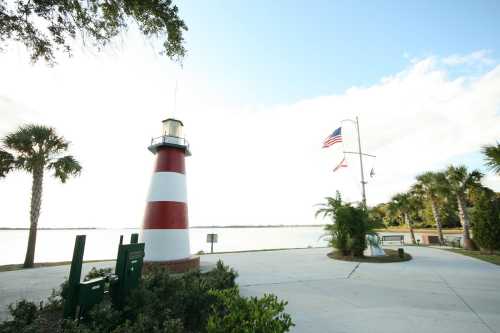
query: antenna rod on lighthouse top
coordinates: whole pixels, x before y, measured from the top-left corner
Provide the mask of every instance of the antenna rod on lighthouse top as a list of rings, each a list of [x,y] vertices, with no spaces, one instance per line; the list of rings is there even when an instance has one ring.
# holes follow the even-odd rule
[[[362,204],[364,209],[368,208],[367,207],[366,202],[366,192],[365,185],[366,183],[364,179],[363,161],[362,158],[363,154],[362,153],[360,136],[359,121],[357,115],[356,118],[356,124],[358,139],[358,147],[360,163],[361,176],[362,192]]]
[[[178,83],[178,80],[176,79],[174,91],[174,105],[173,114],[175,118],[176,115],[177,98]]]

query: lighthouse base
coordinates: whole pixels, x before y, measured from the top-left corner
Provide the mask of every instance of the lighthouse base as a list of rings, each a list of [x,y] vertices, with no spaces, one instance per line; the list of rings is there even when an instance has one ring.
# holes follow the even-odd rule
[[[153,267],[160,267],[165,268],[172,272],[179,273],[187,272],[187,271],[195,269],[199,269],[200,263],[200,258],[197,256],[194,256],[183,259],[167,261],[148,261],[144,262],[143,266],[143,270],[146,271],[150,270]]]

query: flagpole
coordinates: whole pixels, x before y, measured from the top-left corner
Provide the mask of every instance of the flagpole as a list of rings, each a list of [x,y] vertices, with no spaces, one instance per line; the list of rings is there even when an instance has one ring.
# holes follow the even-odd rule
[[[347,154],[354,154],[359,155],[360,165],[361,176],[362,194],[362,199],[361,204],[364,209],[368,208],[367,207],[366,198],[366,190],[365,185],[368,183],[365,181],[364,174],[363,160],[362,157],[364,156],[375,157],[377,156],[368,154],[362,152],[361,145],[360,133],[359,124],[359,120],[357,116],[356,116],[355,120],[349,119],[345,119],[340,122],[349,121],[355,124],[357,132],[358,140],[358,152],[344,151],[344,155]]]
[[[361,144],[360,135],[359,123],[358,116],[356,116],[356,124],[358,139],[358,147],[360,163],[361,176],[362,192],[362,204],[365,209],[367,208],[366,201],[366,192],[365,185],[366,183],[364,179],[364,172],[363,165]]]

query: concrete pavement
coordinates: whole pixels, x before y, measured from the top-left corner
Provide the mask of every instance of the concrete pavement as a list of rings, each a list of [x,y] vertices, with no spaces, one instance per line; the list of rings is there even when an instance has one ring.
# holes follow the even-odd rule
[[[483,333],[500,332],[500,267],[468,257],[436,249],[420,247],[406,247],[407,251],[415,258],[407,263],[373,264],[335,261],[325,256],[329,249],[314,249],[218,254],[201,256],[202,265],[211,266],[219,259],[239,272],[238,282],[242,294],[248,296],[260,296],[266,293],[272,293],[288,301],[287,312],[291,314],[296,326],[292,332],[468,332]],[[51,289],[56,287],[68,273],[69,265],[29,270],[0,273],[0,316],[5,317],[6,305],[21,297],[38,300],[49,294]],[[109,263],[87,264],[83,270],[87,270],[94,266],[103,267],[113,265]]]
[[[317,249],[290,251],[233,254],[204,256],[204,261],[214,261],[219,257],[227,264],[237,269],[241,275],[238,281],[243,295],[258,296],[267,293],[272,293],[289,302],[287,309],[296,324],[294,332],[475,332],[500,332],[500,267],[468,257],[436,249],[421,247],[407,247],[406,251],[412,254],[414,259],[408,262],[384,264],[355,263],[335,261],[325,256],[329,249]]]

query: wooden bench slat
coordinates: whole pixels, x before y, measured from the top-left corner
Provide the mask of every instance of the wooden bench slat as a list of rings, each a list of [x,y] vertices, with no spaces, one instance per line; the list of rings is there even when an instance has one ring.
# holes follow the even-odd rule
[[[402,243],[404,243],[404,235],[384,235],[381,237],[381,241],[383,242],[386,241],[398,241]]]

